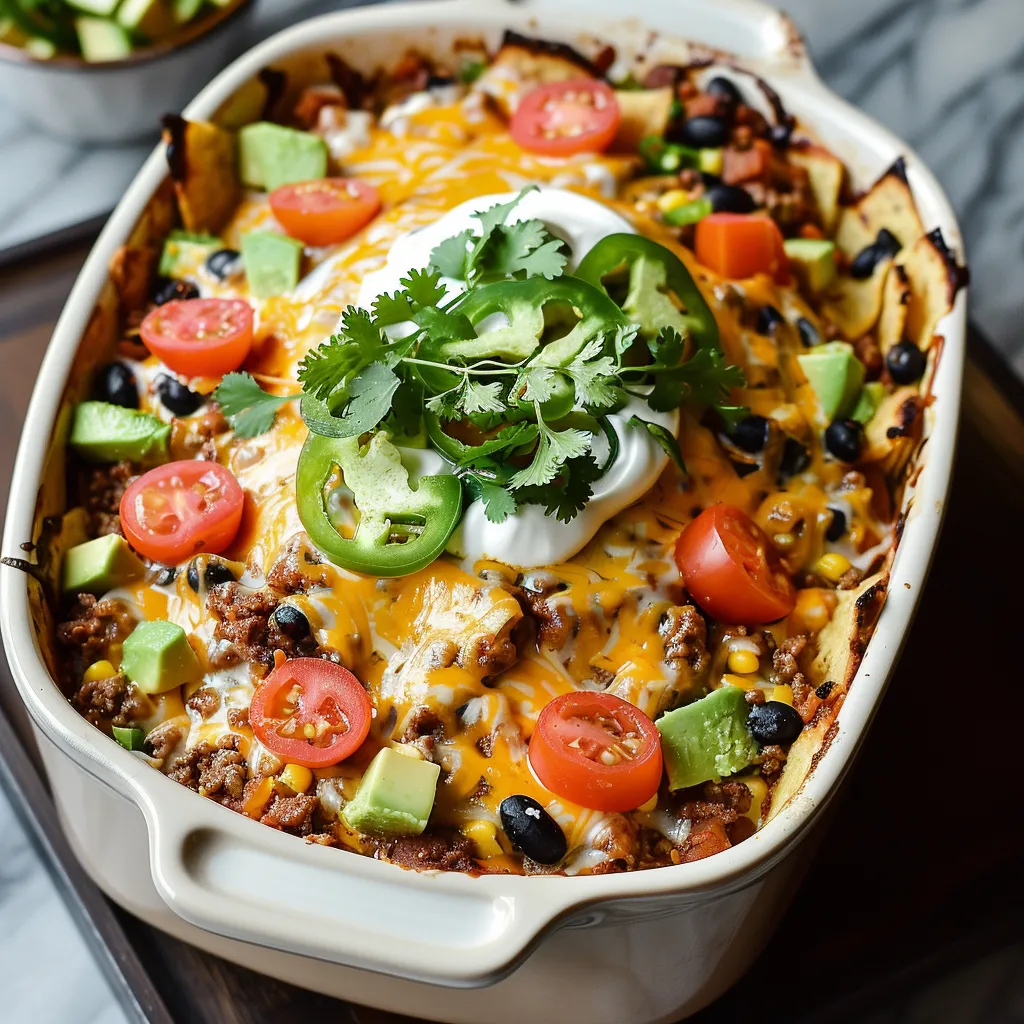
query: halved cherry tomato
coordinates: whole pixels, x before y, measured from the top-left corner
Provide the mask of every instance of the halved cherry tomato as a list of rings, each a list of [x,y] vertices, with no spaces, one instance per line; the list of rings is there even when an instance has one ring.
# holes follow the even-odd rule
[[[796,602],[795,589],[787,574],[775,564],[770,554],[768,537],[754,521],[741,510],[721,503],[707,508],[684,528],[675,544],[675,559],[691,597],[708,614],[725,623],[766,623],[781,619],[792,611]]]
[[[244,491],[229,470],[214,461],[184,460],[160,466],[142,475],[125,490],[120,503],[120,519],[126,538],[144,556],[168,565],[177,564],[200,552],[219,553],[229,546],[238,532],[244,505]]]
[[[217,298],[198,298],[172,301],[155,308],[142,321],[140,332],[145,345],[172,370],[186,375],[218,377],[238,368],[248,356],[253,340],[253,312],[249,304],[241,300]]]
[[[326,178],[284,185],[269,195],[269,203],[274,216],[289,235],[311,246],[326,246],[344,241],[366,225],[380,209],[381,201],[377,188],[355,179]]]
[[[760,273],[770,274],[781,285],[789,280],[788,264],[780,231],[774,221],[767,216],[721,212],[708,215],[697,223],[695,238],[695,252],[700,263],[724,277],[732,279],[745,279]]]
[[[540,86],[523,97],[511,120],[510,129],[513,140],[524,149],[549,156],[567,156],[582,152],[601,152],[610,145],[619,127],[621,112],[613,90],[604,83],[593,79],[581,79]]]
[[[542,709],[529,745],[529,761],[538,779],[550,792],[588,808],[605,811],[626,811],[635,809],[656,793],[662,776],[662,755],[659,733],[650,718],[629,702],[610,694],[592,691],[576,691],[558,696]]]
[[[310,768],[321,768],[336,764],[355,752],[367,736],[371,724],[373,706],[367,692],[352,673],[340,665],[318,658],[296,658],[282,663],[256,689],[250,704],[249,718],[254,734],[270,751],[287,761]]]

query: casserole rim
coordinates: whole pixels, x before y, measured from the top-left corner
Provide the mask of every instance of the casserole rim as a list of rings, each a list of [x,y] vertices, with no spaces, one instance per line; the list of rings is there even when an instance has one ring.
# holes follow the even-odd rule
[[[552,926],[576,911],[604,901],[670,897],[678,904],[751,886],[787,854],[835,792],[866,733],[904,641],[933,556],[950,483],[966,337],[966,295],[957,295],[954,307],[936,329],[946,337],[931,388],[941,402],[915,466],[922,468],[907,525],[891,566],[886,601],[838,719],[834,737],[797,792],[779,812],[744,843],[702,861],[650,870],[595,876],[531,877],[409,871],[362,856],[348,857],[297,841],[188,791],[116,745],[98,743],[95,729],[67,701],[42,662],[28,611],[27,580],[14,569],[0,568],[0,624],[16,684],[35,725],[91,775],[111,774],[147,818],[152,874],[162,897],[176,914],[211,931],[265,945],[232,912],[231,897],[219,893],[211,908],[200,906],[195,856],[202,843],[237,836],[237,849],[257,849],[275,863],[300,864],[363,884],[444,900],[466,895],[491,908],[498,933],[470,949],[412,942],[395,951],[393,933],[379,943],[363,931],[342,955],[295,929],[283,927],[275,948],[432,982],[457,986],[486,984],[513,970]],[[91,311],[107,276],[108,259],[128,235],[167,173],[159,145],[138,173],[91,250],[59,318],[33,390],[14,469],[4,542],[7,552],[31,536],[37,486],[65,384]],[[191,117],[209,117],[261,66],[342,37],[348,29],[379,36],[396,23],[403,28],[468,25],[467,33],[492,31],[508,24],[528,32],[553,22],[571,39],[568,4],[548,14],[528,3],[513,6],[490,0],[426,0],[335,12],[297,24],[248,51],[208,85],[183,113]],[[904,155],[915,200],[925,196],[950,247],[962,258],[963,248],[956,220],[940,186],[915,153],[892,134],[830,92],[816,76],[788,19],[756,0],[719,0],[715,12],[760,25],[766,47],[763,59],[741,58],[744,65],[828,108],[833,122],[852,124],[886,150]],[[603,17],[598,32],[608,38],[617,19]],[[677,15],[697,1],[669,5]],[[653,3],[648,20],[659,17]]]

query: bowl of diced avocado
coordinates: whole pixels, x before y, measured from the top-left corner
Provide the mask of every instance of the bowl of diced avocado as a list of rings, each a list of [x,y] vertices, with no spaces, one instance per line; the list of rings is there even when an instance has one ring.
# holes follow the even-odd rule
[[[55,135],[77,141],[120,142],[157,133],[161,114],[180,108],[245,45],[244,25],[252,8],[252,0],[0,0],[0,97],[27,119]]]

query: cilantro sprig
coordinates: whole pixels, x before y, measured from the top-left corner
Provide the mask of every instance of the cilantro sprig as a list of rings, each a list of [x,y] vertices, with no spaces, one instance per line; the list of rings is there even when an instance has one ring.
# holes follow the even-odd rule
[[[264,391],[250,374],[241,372],[231,372],[226,375],[213,393],[222,413],[231,424],[237,437],[250,438],[271,430],[278,407],[298,397],[293,395],[277,396]]]

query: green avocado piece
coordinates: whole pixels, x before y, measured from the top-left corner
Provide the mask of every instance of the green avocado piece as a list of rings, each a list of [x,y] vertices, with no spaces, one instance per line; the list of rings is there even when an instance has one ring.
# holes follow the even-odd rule
[[[203,6],[204,0],[172,0],[172,8],[175,19],[178,24],[184,24],[192,20]]]
[[[86,461],[101,463],[125,460],[140,462],[154,456],[165,456],[171,428],[155,416],[100,401],[85,401],[76,407],[69,439],[70,446]]]
[[[865,426],[873,418],[885,394],[885,387],[880,381],[873,381],[865,384],[855,405],[849,417]]]
[[[362,833],[390,836],[421,834],[425,829],[433,806],[440,769],[438,765],[403,754],[387,746],[374,757],[360,783],[355,796],[343,809],[342,816],[348,826]]]
[[[113,738],[122,746],[131,751],[135,751],[144,750],[145,742],[145,734],[144,730],[138,727],[129,727],[113,726],[112,729]]]
[[[197,263],[202,263],[211,252],[223,247],[221,240],[215,236],[204,233],[196,233],[173,229],[167,236],[165,240],[158,269],[158,274],[169,277],[179,277],[194,270]]]
[[[241,234],[241,251],[250,291],[256,298],[265,298],[288,293],[296,287],[299,279],[303,244],[287,236],[271,232],[256,231]]]
[[[119,60],[128,56],[132,50],[131,38],[123,26],[113,21],[97,17],[84,16],[75,18],[74,25],[83,57],[86,61],[99,63]]]
[[[864,366],[857,358],[851,345],[845,342],[830,342],[816,347],[809,352],[796,355],[800,366],[816,394],[825,416],[828,421],[847,416],[856,402],[864,382]]]
[[[663,715],[656,723],[662,739],[662,750],[671,790],[689,787],[735,773],[748,765],[758,753],[758,746],[746,727],[748,709],[742,690],[730,685],[724,685],[701,699]]]
[[[133,33],[137,33],[151,40],[158,39],[173,32],[177,27],[170,5],[166,0],[122,0],[116,15],[116,20],[119,25]]]
[[[794,273],[809,292],[816,295],[830,286],[836,277],[836,268],[834,256],[835,244],[832,240],[795,238],[784,241],[784,249]]]
[[[65,592],[101,594],[130,580],[138,578],[144,574],[146,568],[121,535],[109,534],[75,545],[66,552],[62,573],[62,588]]]
[[[163,620],[153,620],[140,622],[124,642],[122,650],[122,669],[129,679],[148,695],[162,693],[181,685],[198,681],[202,674],[202,669],[184,631],[179,625]]]
[[[120,0],[67,0],[70,7],[89,15],[93,15],[99,17],[110,17],[116,9]]]
[[[270,192],[286,184],[323,178],[327,174],[328,152],[325,141],[319,136],[268,122],[258,122],[244,126],[239,133],[239,174],[244,185]]]

